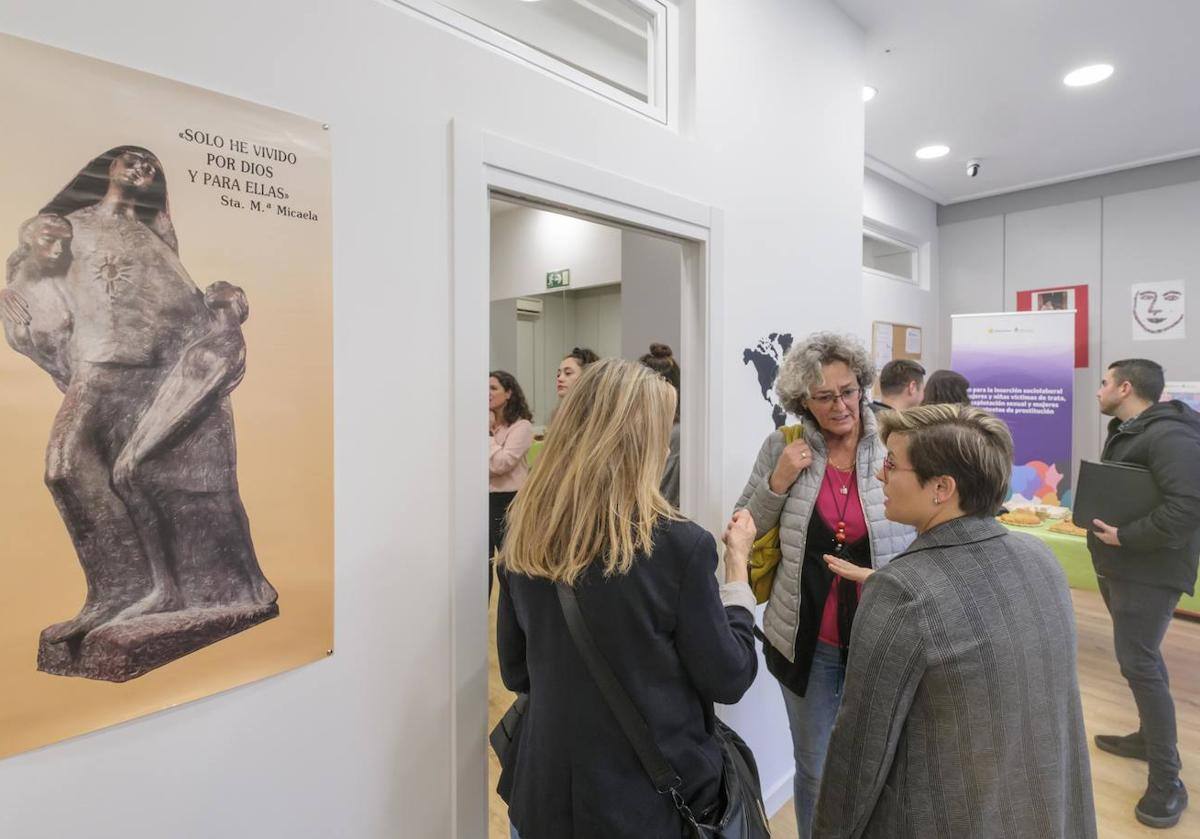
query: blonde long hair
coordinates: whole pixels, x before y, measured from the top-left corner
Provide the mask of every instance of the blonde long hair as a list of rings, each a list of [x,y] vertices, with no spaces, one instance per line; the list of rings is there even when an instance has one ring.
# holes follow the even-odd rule
[[[573,584],[593,561],[602,561],[605,576],[628,573],[637,553],[651,552],[654,527],[660,519],[677,516],[658,488],[669,450],[676,400],[675,390],[657,373],[637,363],[618,359],[606,359],[590,364],[561,402],[534,470],[508,510],[508,533],[496,562],[510,572]]]

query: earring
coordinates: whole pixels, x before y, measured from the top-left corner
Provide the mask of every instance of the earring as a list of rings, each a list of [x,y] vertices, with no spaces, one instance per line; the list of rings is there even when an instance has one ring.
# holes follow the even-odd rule
[[[934,496],[933,502],[934,500],[935,505],[941,505],[939,504],[943,502],[942,501],[938,496]]]

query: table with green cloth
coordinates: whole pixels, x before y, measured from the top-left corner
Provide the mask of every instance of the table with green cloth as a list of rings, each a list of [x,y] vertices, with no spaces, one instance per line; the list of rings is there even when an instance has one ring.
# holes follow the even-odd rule
[[[1055,554],[1064,570],[1070,586],[1077,589],[1098,591],[1098,582],[1085,537],[1051,532],[1048,528],[1055,522],[1047,521],[1036,527],[1005,525],[1012,531],[1029,533],[1047,544]],[[1200,597],[1184,594],[1179,601],[1178,609],[1196,615],[1200,615]]]

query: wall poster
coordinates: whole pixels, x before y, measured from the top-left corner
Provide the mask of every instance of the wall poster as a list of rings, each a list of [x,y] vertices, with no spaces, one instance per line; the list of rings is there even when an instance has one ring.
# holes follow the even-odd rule
[[[1132,285],[1131,322],[1132,340],[1139,341],[1185,339],[1186,335],[1185,281],[1181,279],[1173,282],[1141,283]]]
[[[1075,332],[1074,311],[1042,311],[952,316],[952,367],[969,380],[971,404],[989,411],[1007,423],[1014,441],[1014,460],[1010,490],[1010,502],[1017,505],[1031,503],[1070,506],[1072,495],[1070,481],[1072,462],[1072,411],[1074,376]]]
[[[1165,381],[1164,386],[1164,391],[1159,401],[1166,401],[1177,400],[1185,403],[1194,410],[1200,412],[1200,382],[1192,381]]]
[[[1073,310],[1075,314],[1075,356],[1074,367],[1085,368],[1089,366],[1088,343],[1089,311],[1088,288],[1086,284],[1070,286],[1062,286],[1022,291],[1017,292],[1017,311],[1054,311]]]
[[[321,658],[332,648],[333,557],[331,167],[329,132],[313,121],[132,70],[0,34],[0,93],[10,128],[0,135],[5,188],[0,197],[0,236],[8,237],[6,279],[0,298],[5,344],[0,349],[0,526],[4,533],[4,585],[0,587],[0,756],[13,754],[233,687]]]

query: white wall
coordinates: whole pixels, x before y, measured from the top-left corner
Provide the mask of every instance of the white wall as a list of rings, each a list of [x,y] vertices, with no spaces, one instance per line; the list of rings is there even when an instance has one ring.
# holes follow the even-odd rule
[[[783,0],[683,2],[685,12],[695,8],[695,81],[679,134],[452,34],[386,0],[221,0],[163,8],[140,0],[61,0],[52,5],[0,0],[0,30],[329,121],[334,147],[335,389],[337,569],[335,655],[322,662],[236,690],[0,763],[0,835],[34,839],[65,836],[201,839],[219,835],[439,839],[450,835],[452,801],[450,644],[453,631],[447,556],[449,460],[443,436],[450,423],[450,230],[448,125],[451,118],[723,209],[723,252],[711,255],[727,280],[721,323],[726,354],[722,497],[731,508],[771,422],[741,351],[769,332],[861,327],[860,231],[863,146],[863,36],[832,2]],[[764,671],[748,698],[727,715],[757,750],[767,792],[788,795],[792,751],[777,686]],[[481,369],[478,411],[486,404]]]
[[[1007,212],[974,218],[969,206],[949,208],[966,219],[941,226],[944,345],[948,352],[950,313],[1015,310],[1017,291],[1059,285],[1087,284],[1089,288],[1089,368],[1077,370],[1073,424],[1076,471],[1079,458],[1096,459],[1103,441],[1103,420],[1097,414],[1094,393],[1107,362],[1124,357],[1148,357],[1163,364],[1168,380],[1200,380],[1200,326],[1184,340],[1133,342],[1130,318],[1131,284],[1139,282],[1185,279],[1189,297],[1200,300],[1200,273],[1196,266],[1194,240],[1200,225],[1200,180],[1100,196],[1061,204],[1021,209],[1021,194],[1003,196]],[[1137,173],[1126,173],[1126,182]]]
[[[996,216],[958,223],[940,228],[939,245],[941,276],[940,295],[939,358],[948,367],[951,357],[951,315],[1004,311],[1004,217]]]
[[[621,355],[623,243],[627,233],[615,227],[539,209],[492,200],[491,259],[491,308],[490,367],[508,370],[518,377],[533,412],[535,426],[544,426],[557,402],[554,373],[563,357],[575,346],[590,348],[602,357]],[[543,303],[542,316],[517,321],[517,297],[497,299],[497,295],[514,293]],[[566,267],[571,269],[571,287],[552,291],[545,290],[545,273]]]
[[[1007,309],[1015,309],[1017,292],[1059,285],[1087,284],[1089,288],[1089,367],[1076,370],[1072,421],[1073,427],[1071,488],[1077,487],[1078,463],[1081,457],[1093,458],[1099,453],[1100,443],[1095,401],[1092,396],[1099,380],[1099,312],[1094,303],[1102,277],[1101,252],[1102,207],[1100,199],[1007,214],[1004,220],[1004,301]]]
[[[944,366],[940,352],[939,288],[937,206],[934,202],[870,170],[864,172],[862,217],[876,230],[918,248],[918,275],[916,283],[907,283],[863,272],[863,308],[857,330],[870,352],[872,321],[882,321],[920,326],[923,333],[922,364],[931,372],[939,366]]]
[[[622,294],[621,303],[622,341],[620,356],[634,361],[647,353],[652,342],[660,342],[671,346],[679,360],[681,332],[682,248],[677,242],[627,230],[622,232]]]
[[[621,231],[617,228],[562,214],[526,207],[519,207],[492,215],[491,296],[493,300],[546,293],[546,273],[566,269],[570,270],[570,288],[575,289],[621,282]]]
[[[516,298],[493,300],[490,307],[490,342],[489,365],[491,369],[503,370],[516,373],[518,362],[517,343],[518,339]]]
[[[620,356],[622,339],[622,306],[623,284],[576,291],[572,296],[575,304],[575,314],[573,341],[575,345],[592,349],[600,358]]]

